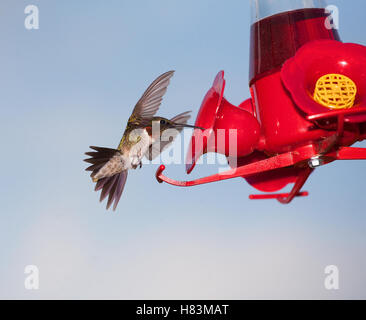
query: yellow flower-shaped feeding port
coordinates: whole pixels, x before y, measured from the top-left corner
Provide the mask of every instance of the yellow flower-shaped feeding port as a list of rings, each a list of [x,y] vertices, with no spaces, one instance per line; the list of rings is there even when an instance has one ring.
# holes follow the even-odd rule
[[[319,78],[316,84],[314,94],[314,100],[320,104],[330,109],[348,109],[353,107],[354,105],[357,92],[357,88],[354,82],[349,78],[343,75],[337,74],[328,74]]]

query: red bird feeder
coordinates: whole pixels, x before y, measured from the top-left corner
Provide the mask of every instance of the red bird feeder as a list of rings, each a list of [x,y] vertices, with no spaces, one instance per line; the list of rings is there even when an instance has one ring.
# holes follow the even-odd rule
[[[315,168],[337,160],[355,160],[366,159],[366,149],[350,147],[356,142],[366,139],[366,47],[356,44],[345,44],[341,42],[337,30],[333,28],[330,14],[325,8],[324,1],[291,0],[293,1],[252,0],[254,22],[251,27],[251,50],[249,83],[251,98],[236,106],[229,103],[224,96],[225,82],[223,71],[219,72],[214,81],[212,88],[207,92],[198,114],[195,125],[207,129],[203,131],[195,129],[187,155],[186,168],[188,174],[192,171],[198,159],[206,152],[217,152],[225,155],[232,169],[228,171],[191,181],[176,181],[163,175],[165,167],[161,165],[156,174],[158,181],[180,186],[190,186],[238,177],[242,177],[256,189],[268,194],[250,195],[250,199],[276,199],[282,203],[289,203],[295,196],[307,196],[308,192],[302,192],[301,188]],[[291,193],[271,194],[280,190],[290,183],[294,183]],[[231,139],[234,131],[236,139]]]

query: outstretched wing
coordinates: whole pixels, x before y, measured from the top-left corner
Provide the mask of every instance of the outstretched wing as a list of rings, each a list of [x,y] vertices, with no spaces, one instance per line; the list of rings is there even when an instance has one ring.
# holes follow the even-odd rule
[[[166,130],[167,135],[166,137],[170,139],[167,141],[158,141],[150,145],[149,150],[146,152],[145,157],[150,160],[151,160],[157,157],[157,156],[171,145],[176,137],[183,129],[183,127],[179,127],[181,128],[175,128],[171,130],[169,129]],[[191,115],[190,116],[191,111],[187,111],[176,116],[171,119],[170,120],[176,123],[182,124],[186,124],[189,119],[190,119]],[[164,140],[164,131],[162,135],[163,136],[163,140]]]
[[[137,103],[129,120],[129,122],[133,122],[139,119],[144,120],[148,120],[152,118],[160,107],[164,94],[165,94],[171,78],[175,71],[168,71],[160,76],[152,82],[141,97]]]

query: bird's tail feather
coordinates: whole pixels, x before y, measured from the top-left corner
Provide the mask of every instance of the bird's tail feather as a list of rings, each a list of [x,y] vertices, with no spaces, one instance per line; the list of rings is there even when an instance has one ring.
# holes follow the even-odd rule
[[[115,149],[106,148],[93,146],[90,146],[91,149],[96,150],[94,151],[84,153],[89,156],[91,157],[87,159],[83,160],[88,163],[93,164],[84,170],[88,171],[92,171],[90,176],[93,178],[104,165],[116,154],[117,150]]]
[[[126,182],[127,176],[127,170],[123,170],[123,171],[112,176],[98,179],[95,187],[95,191],[102,190],[100,197],[100,202],[104,200],[108,195],[107,208],[108,210],[114,201],[113,210],[115,210],[120,199]],[[92,165],[85,169],[87,171],[92,171],[91,176],[93,179],[99,171],[118,151],[115,149],[91,146],[90,148],[96,151],[84,153],[91,157],[84,160]]]

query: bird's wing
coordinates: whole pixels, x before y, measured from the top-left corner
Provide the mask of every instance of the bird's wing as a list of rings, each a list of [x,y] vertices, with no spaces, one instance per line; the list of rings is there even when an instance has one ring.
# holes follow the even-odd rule
[[[129,122],[134,122],[138,119],[144,120],[148,120],[152,118],[155,114],[159,108],[170,81],[170,79],[173,75],[175,71],[169,71],[159,76],[159,77],[154,80],[146,90],[137,103],[135,107],[129,120]]]
[[[106,209],[108,210],[114,201],[113,210],[115,210],[121,197],[127,179],[128,171],[129,170],[125,170],[121,172],[110,177],[106,177],[101,179],[97,181],[95,188],[95,192],[101,189],[100,202],[102,202],[108,195],[108,199]]]
[[[162,136],[162,140],[156,142],[150,145],[149,150],[146,152],[145,157],[149,160],[151,160],[157,157],[157,156],[171,145],[176,137],[183,129],[183,127],[180,128],[168,129],[163,132]],[[190,118],[190,112],[192,111],[188,111],[178,115],[171,119],[173,122],[181,124],[186,124],[187,122]],[[163,141],[166,140],[168,141]]]

